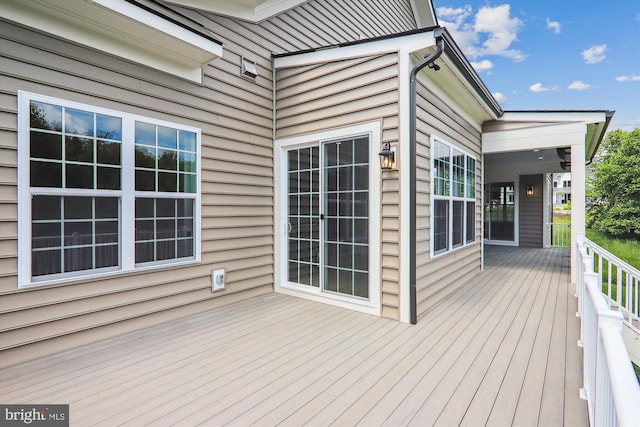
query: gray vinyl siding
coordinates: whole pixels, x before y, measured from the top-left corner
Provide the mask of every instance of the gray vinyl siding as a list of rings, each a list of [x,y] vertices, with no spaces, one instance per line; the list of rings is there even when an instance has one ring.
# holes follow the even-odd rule
[[[428,88],[429,82],[419,81],[417,92],[417,116],[416,201],[416,266],[417,313],[420,318],[445,295],[451,292],[481,270],[481,182],[482,158],[480,152],[481,142],[481,132],[459,114],[454,107],[448,105]],[[430,207],[431,178],[430,153],[430,138],[432,134],[476,156],[476,202],[475,243],[432,259],[430,249],[431,242]]]
[[[278,69],[276,76],[276,138],[282,138],[378,120],[382,123],[382,141],[397,141],[398,127],[398,55],[393,53],[376,56],[370,56],[320,64]],[[380,267],[376,266],[371,268],[381,268],[382,312],[383,317],[399,319],[399,189],[397,172],[383,173],[380,211],[381,217],[382,238]]]
[[[205,66],[202,86],[0,20],[0,253],[0,367],[166,321],[273,290],[274,253],[273,230],[273,105],[272,54],[291,52],[415,29],[415,23],[409,1],[371,0],[356,2],[313,0],[268,20],[255,24],[170,6],[206,28],[223,44],[223,57]],[[202,261],[199,265],[120,275],[100,280],[75,281],[70,285],[17,289],[17,89],[202,128]],[[399,226],[397,207],[397,183],[385,178],[383,202],[383,235],[388,243],[383,244],[383,288],[388,290],[386,316],[397,317],[398,272],[397,237]],[[353,110],[346,121],[381,118],[384,129],[383,138],[397,139],[397,107],[390,107],[391,96],[398,96],[388,82],[371,110],[363,114],[355,112],[367,104],[354,98],[346,107]],[[282,133],[340,126],[347,122],[335,116],[334,121],[318,119],[316,124],[286,125]],[[210,273],[213,268],[226,268],[226,291],[212,293]],[[256,62],[259,75],[255,82],[239,76],[241,56]],[[397,66],[383,56],[374,61],[388,61],[381,69]]]
[[[79,46],[43,35],[4,21],[0,27],[2,89],[0,93],[0,148],[2,156],[0,163],[0,329],[0,366],[182,316],[273,290],[273,186],[271,73],[264,71],[254,83],[239,76],[239,57],[230,52],[204,69],[204,85],[198,85]],[[201,228],[202,262],[196,265],[117,275],[104,279],[74,280],[70,285],[17,289],[17,93],[18,89],[201,128],[202,132],[201,156],[202,221]],[[213,268],[226,268],[226,291],[212,293],[210,273]],[[261,49],[262,65],[270,68],[270,52]]]
[[[543,194],[542,190],[544,182],[544,175],[539,174],[535,175],[520,175],[519,180],[519,246],[541,248],[543,247]],[[529,185],[534,186],[534,195],[530,197],[526,196],[526,190]]]

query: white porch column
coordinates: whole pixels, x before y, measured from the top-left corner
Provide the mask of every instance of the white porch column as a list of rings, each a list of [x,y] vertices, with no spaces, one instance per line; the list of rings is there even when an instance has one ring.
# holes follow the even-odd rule
[[[571,282],[575,284],[577,279],[577,272],[579,259],[577,252],[577,237],[579,233],[585,234],[586,226],[586,160],[585,139],[587,128],[585,123],[584,128],[584,134],[580,137],[577,135],[571,139],[571,241]]]

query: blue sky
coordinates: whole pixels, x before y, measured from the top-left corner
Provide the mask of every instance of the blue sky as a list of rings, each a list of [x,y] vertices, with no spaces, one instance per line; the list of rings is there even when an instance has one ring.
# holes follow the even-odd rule
[[[640,127],[640,0],[524,0],[501,1],[471,0],[433,0],[440,25],[447,28],[501,105],[506,110],[615,110],[616,114],[608,129],[630,130]]]

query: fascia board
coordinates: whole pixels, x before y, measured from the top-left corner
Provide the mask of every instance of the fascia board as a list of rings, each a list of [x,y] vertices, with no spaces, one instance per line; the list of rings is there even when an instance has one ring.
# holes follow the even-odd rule
[[[345,46],[338,46],[325,48],[303,53],[278,57],[274,58],[274,65],[275,69],[309,65],[366,56],[395,52],[402,54],[407,54],[425,49],[435,45],[435,39],[432,31],[421,33],[367,42],[352,44]]]
[[[531,128],[507,130],[501,131],[489,132],[482,134],[482,150],[483,154],[487,154],[529,150],[562,147],[574,144],[576,140],[580,140],[584,142],[587,131],[587,127],[585,123],[581,122],[575,123],[567,123],[544,126],[539,126]]]
[[[60,2],[44,0],[31,0],[27,2],[16,0],[9,0],[2,3],[2,16],[8,19],[70,41],[199,83],[202,81],[202,65],[222,56],[222,46],[142,9],[128,3],[114,0],[101,0],[66,2]]]
[[[252,2],[235,2],[227,0],[167,0],[167,2],[181,6],[230,17],[254,23],[258,23],[298,6],[309,0],[256,0]]]
[[[588,124],[606,122],[606,113],[602,111],[505,111],[499,121],[524,121],[547,122],[582,122]]]

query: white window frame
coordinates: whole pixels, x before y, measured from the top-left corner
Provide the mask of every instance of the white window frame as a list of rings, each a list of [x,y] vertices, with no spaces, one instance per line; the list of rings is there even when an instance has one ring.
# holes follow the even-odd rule
[[[276,219],[275,230],[276,234],[275,245],[275,280],[274,287],[276,292],[294,296],[379,316],[381,312],[381,296],[379,259],[381,246],[380,217],[380,192],[379,183],[381,178],[379,165],[378,152],[381,145],[381,123],[377,121],[360,124],[275,140],[274,173],[275,181]],[[307,147],[333,140],[344,139],[368,135],[369,142],[369,299],[364,299],[323,291],[319,288],[295,285],[287,280],[288,199],[287,194],[288,176],[287,150]]]
[[[201,258],[201,130],[198,128],[90,105],[24,91],[18,91],[18,288],[75,283],[145,270],[180,266],[199,263]],[[37,187],[30,188],[30,101],[42,102],[85,111],[122,118],[121,190],[103,190]],[[119,238],[119,266],[97,270],[83,270],[33,278],[31,266],[31,196],[36,195],[79,196],[94,197],[98,194],[102,196],[116,197],[120,199]],[[135,121],[196,133],[196,193],[135,191]],[[187,258],[170,259],[135,265],[135,197],[169,198],[178,199],[194,199],[193,224],[194,256]]]
[[[466,150],[438,136],[431,135],[430,140],[430,199],[430,227],[431,232],[430,241],[430,250],[432,259],[448,254],[477,243],[477,229],[475,230],[472,241],[467,242],[467,202],[475,202],[474,216],[475,218],[478,205],[477,195],[476,197],[478,183],[477,168],[478,158]],[[435,182],[436,174],[435,165],[434,146],[436,141],[441,144],[446,145],[449,149],[449,196],[435,195]],[[444,200],[448,202],[448,248],[435,251],[435,217],[434,213],[436,200]],[[459,197],[453,196],[453,149],[464,155],[463,191],[464,197]],[[453,248],[453,201],[463,201],[462,238],[462,243]],[[467,158],[474,159],[476,167],[474,171],[475,181],[474,198],[467,197]]]

